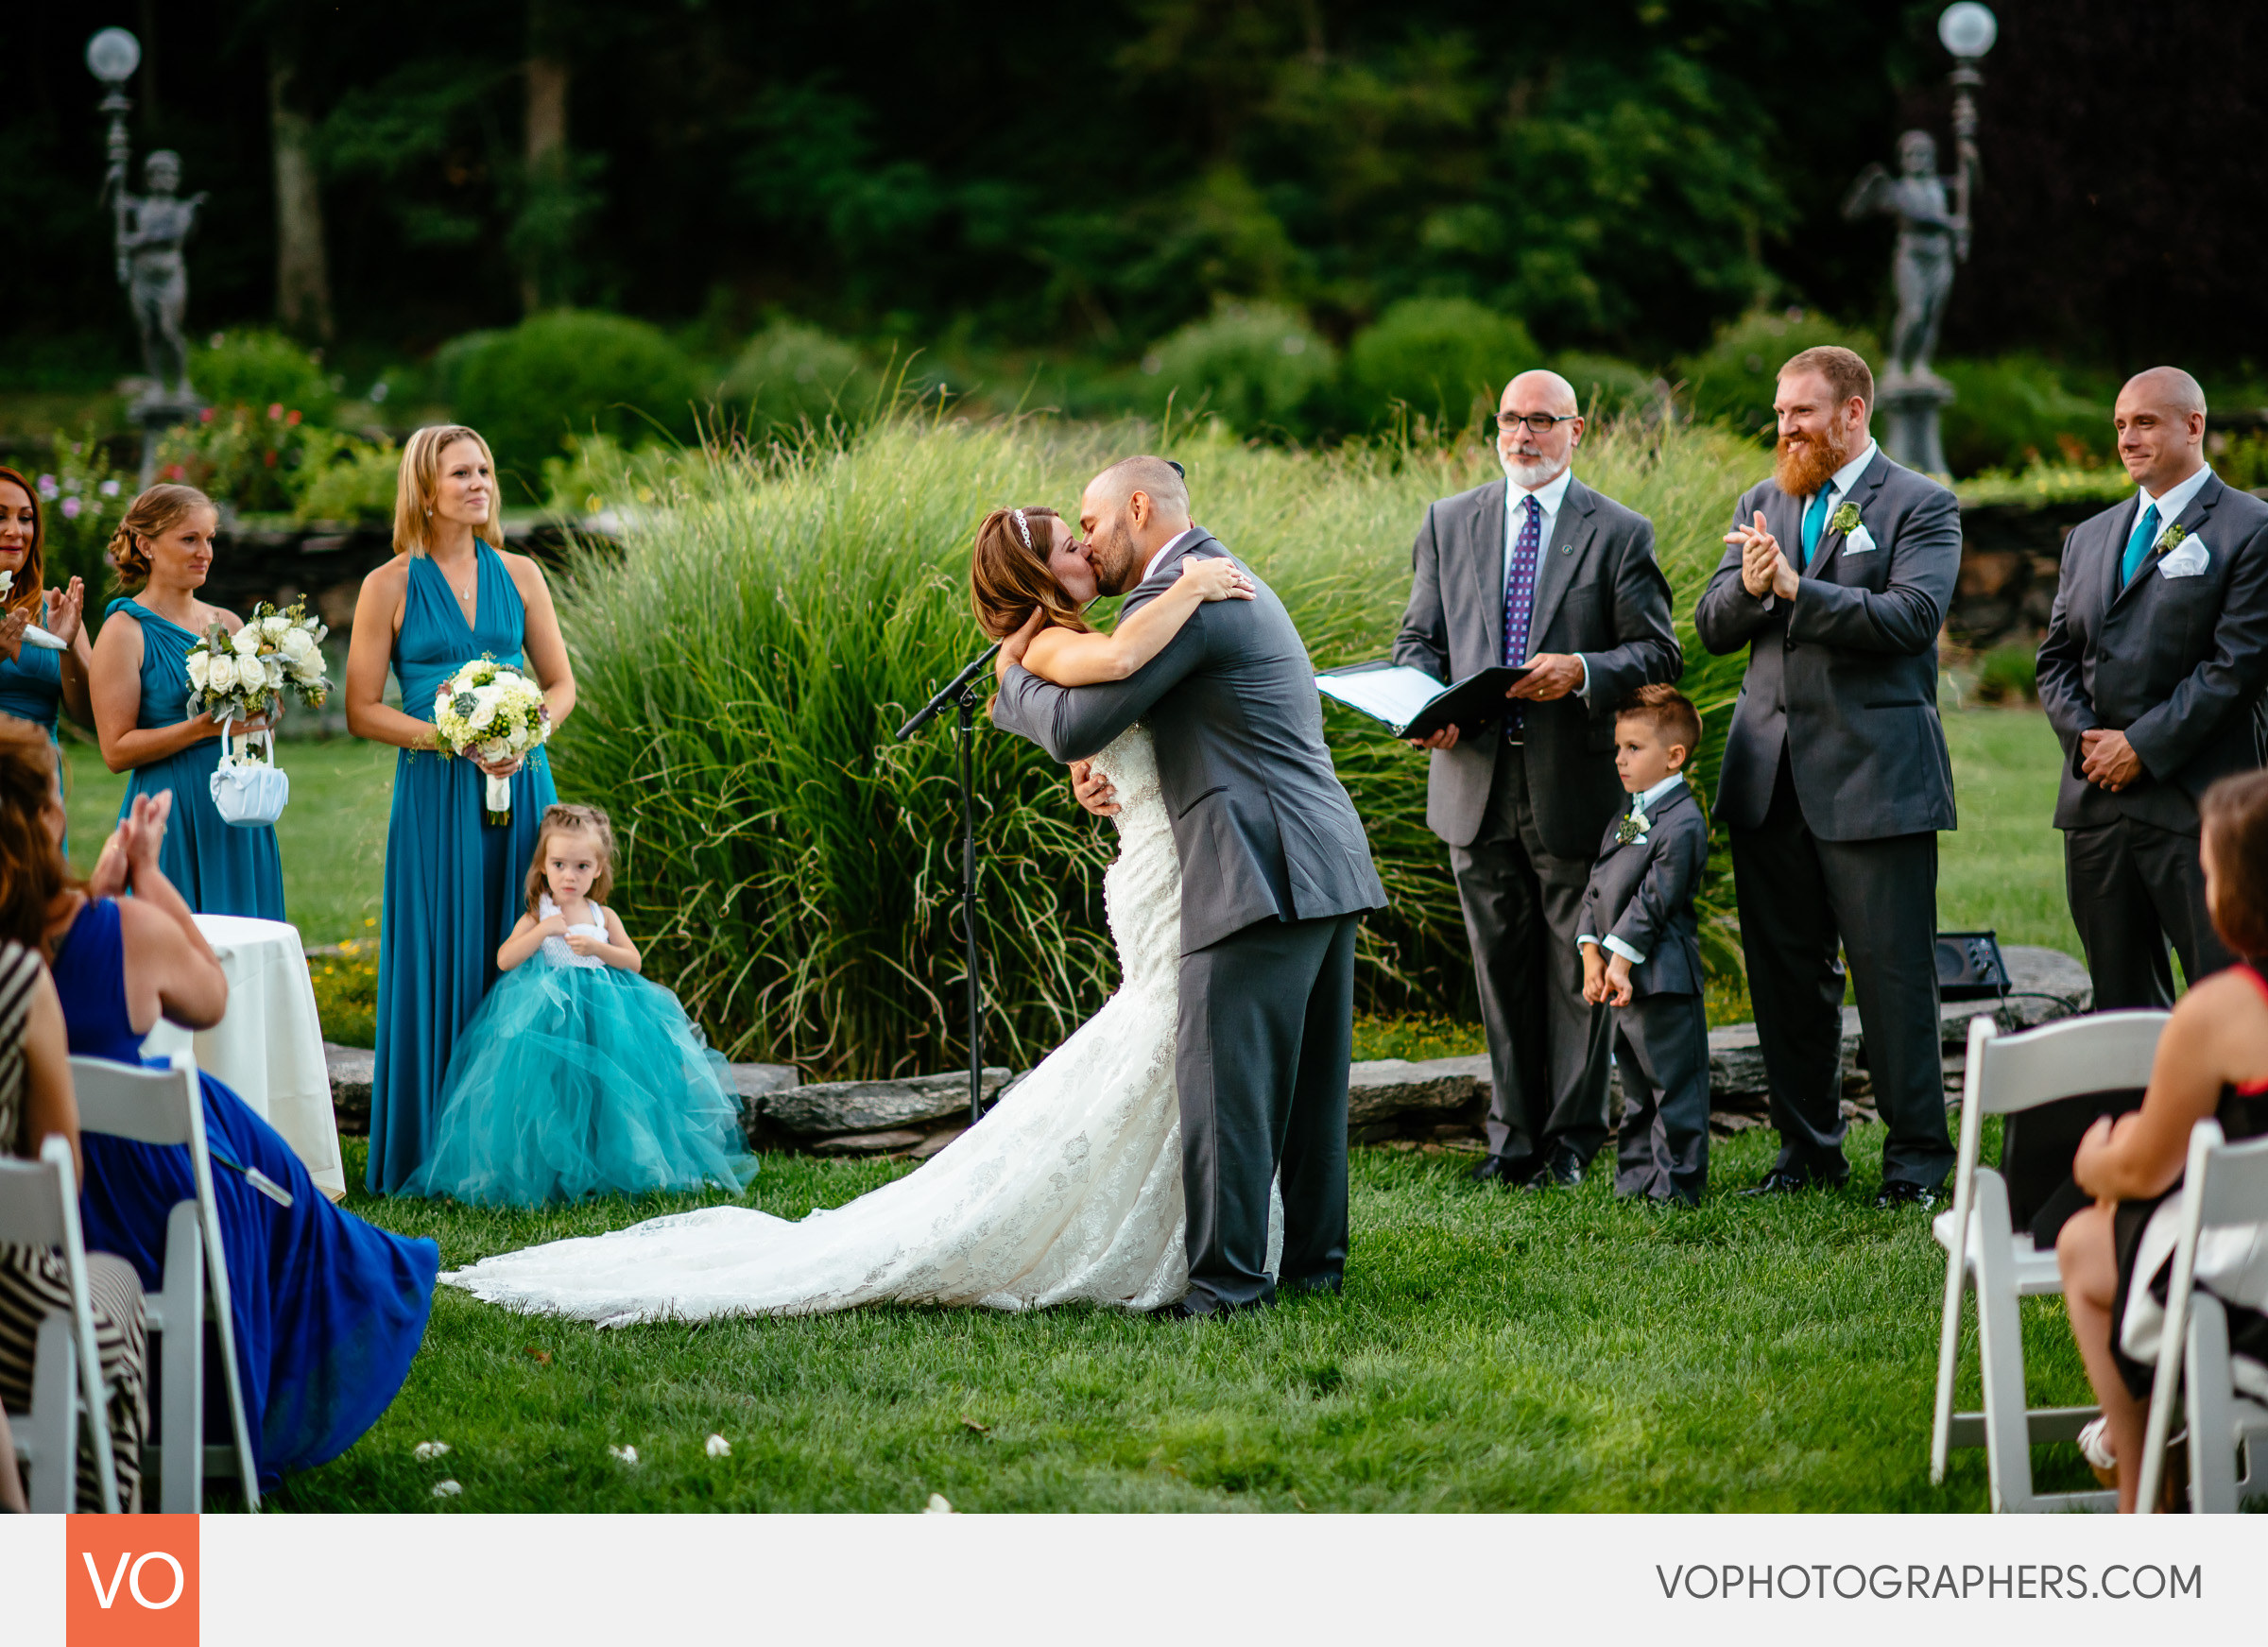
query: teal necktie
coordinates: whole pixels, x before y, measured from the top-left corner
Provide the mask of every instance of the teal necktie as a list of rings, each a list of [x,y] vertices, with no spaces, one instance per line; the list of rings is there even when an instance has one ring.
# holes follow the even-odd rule
[[[2122,591],[2133,579],[2147,558],[2158,535],[2159,512],[2153,503],[2145,507],[2125,548],[2122,563],[2119,588]]]
[[[1814,496],[1804,516],[1801,528],[1803,555],[1802,571],[1809,568],[1824,532],[1832,489],[1831,485],[1823,488]]]

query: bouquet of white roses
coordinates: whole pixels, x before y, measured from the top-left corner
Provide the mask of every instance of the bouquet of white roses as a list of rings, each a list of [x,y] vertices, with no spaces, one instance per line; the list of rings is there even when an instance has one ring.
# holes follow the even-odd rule
[[[326,702],[331,688],[321,643],[328,628],[307,611],[304,598],[281,610],[268,602],[260,602],[248,621],[232,636],[216,623],[189,648],[185,661],[190,686],[187,712],[209,712],[223,722],[243,721],[272,714],[287,689],[312,709]]]
[[[453,754],[470,753],[493,763],[526,753],[546,742],[552,728],[541,689],[525,674],[487,658],[464,664],[441,686],[435,698],[433,719],[439,746]],[[501,825],[510,816],[509,779],[488,775],[485,797],[487,821]]]

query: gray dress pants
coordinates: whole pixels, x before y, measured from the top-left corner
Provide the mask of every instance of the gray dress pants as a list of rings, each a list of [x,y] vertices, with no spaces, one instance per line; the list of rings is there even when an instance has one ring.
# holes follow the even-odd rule
[[[1608,1008],[1582,1001],[1582,962],[1574,940],[1592,858],[1560,858],[1546,851],[1535,822],[1525,746],[1500,743],[1488,809],[1474,842],[1450,851],[1470,945],[1494,1086],[1485,1127],[1490,1152],[1517,1162],[1540,1161],[1555,1145],[1566,1144],[1588,1163],[1608,1137]]]
[[[2067,893],[2094,987],[2094,1009],[2167,1008],[2174,1004],[2169,940],[2191,985],[2236,961],[2213,928],[2206,903],[2198,835],[2161,829],[2127,816],[2113,822],[2066,831]]]

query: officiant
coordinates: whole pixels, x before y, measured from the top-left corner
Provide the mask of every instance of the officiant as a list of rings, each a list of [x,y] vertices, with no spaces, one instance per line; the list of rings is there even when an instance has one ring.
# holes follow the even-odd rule
[[[1572,385],[1552,371],[1527,370],[1506,385],[1497,416],[1496,452],[1506,477],[1431,505],[1414,541],[1414,584],[1393,659],[1452,682],[1496,664],[1530,666],[1509,695],[1503,719],[1462,731],[1452,726],[1417,745],[1431,751],[1427,823],[1449,846],[1470,945],[1494,1086],[1486,1125],[1489,1152],[1473,1174],[1479,1181],[1536,1189],[1575,1184],[1608,1136],[1608,1009],[1585,1003],[1575,937],[1586,883],[1607,823],[1624,800],[1612,758],[1616,707],[1641,685],[1675,682],[1683,661],[1673,627],[1669,584],[1656,561],[1651,522],[1576,479],[1572,467],[1586,426]]]

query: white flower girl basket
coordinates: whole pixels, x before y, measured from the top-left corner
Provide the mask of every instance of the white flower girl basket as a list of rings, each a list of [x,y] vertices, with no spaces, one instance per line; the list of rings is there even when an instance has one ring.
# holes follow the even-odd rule
[[[278,821],[288,800],[289,777],[274,764],[273,729],[232,737],[232,720],[221,721],[222,756],[209,781],[212,798],[223,820],[231,825],[250,828],[270,826]]]

